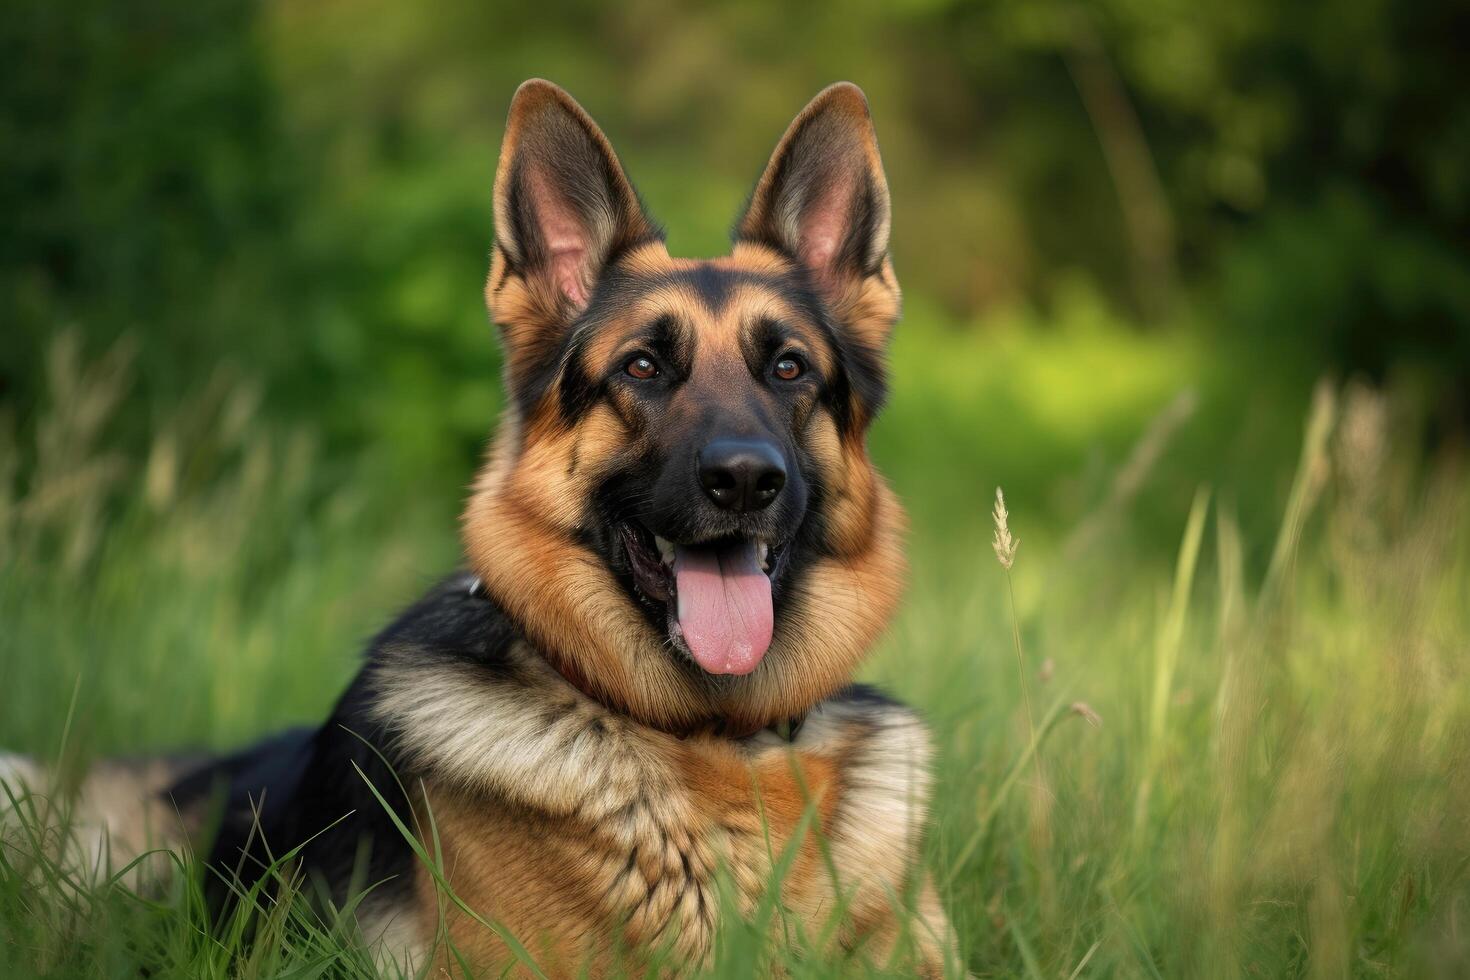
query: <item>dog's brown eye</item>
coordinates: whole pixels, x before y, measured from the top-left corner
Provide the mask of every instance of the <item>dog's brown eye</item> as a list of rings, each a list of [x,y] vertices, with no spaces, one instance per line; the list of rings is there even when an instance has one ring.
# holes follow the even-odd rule
[[[787,381],[796,380],[803,372],[803,366],[799,359],[790,356],[779,359],[774,366],[773,371],[777,378]]]
[[[625,370],[628,375],[639,380],[647,380],[656,376],[659,372],[657,365],[648,357],[640,355],[631,358],[625,366]]]

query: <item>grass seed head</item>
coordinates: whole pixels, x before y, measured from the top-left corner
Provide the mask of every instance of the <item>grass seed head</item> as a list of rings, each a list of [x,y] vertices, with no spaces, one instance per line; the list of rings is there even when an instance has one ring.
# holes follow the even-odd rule
[[[997,557],[1001,565],[1009,571],[1012,567],[1019,544],[1019,539],[1012,536],[1008,527],[1008,515],[1002,490],[998,487],[996,493],[996,500],[993,512],[995,530],[993,545]]]
[[[1102,716],[1086,702],[1078,701],[1070,705],[1069,711],[1083,718],[1092,728],[1102,728]]]

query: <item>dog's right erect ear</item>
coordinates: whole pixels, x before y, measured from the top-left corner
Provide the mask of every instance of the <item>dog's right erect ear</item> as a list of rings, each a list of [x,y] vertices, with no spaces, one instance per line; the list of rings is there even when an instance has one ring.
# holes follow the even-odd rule
[[[796,117],[770,159],[735,230],[735,240],[761,243],[783,252],[805,268],[816,287],[850,331],[875,351],[883,348],[898,312],[899,293],[888,256],[890,225],[889,194],[866,97],[856,85],[843,82],[826,87]]]
[[[586,112],[562,89],[546,80],[532,79],[519,86],[510,108],[494,186],[495,244],[486,295],[491,314],[506,330],[506,342],[513,360],[523,348],[541,346],[573,321],[586,308],[598,276],[607,262],[634,245],[661,238],[659,227],[647,217],[608,140]]]

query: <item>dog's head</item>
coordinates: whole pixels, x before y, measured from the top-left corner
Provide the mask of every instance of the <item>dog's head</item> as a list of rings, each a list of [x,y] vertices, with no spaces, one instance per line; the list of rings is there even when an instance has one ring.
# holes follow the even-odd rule
[[[736,228],[731,255],[711,260],[672,259],[601,130],[563,90],[539,79],[522,85],[512,104],[495,183],[495,245],[485,296],[493,319],[502,327],[509,408],[465,514],[466,553],[488,590],[559,670],[581,689],[651,725],[682,731],[715,720],[754,728],[796,715],[844,683],[893,610],[902,576],[901,510],[866,456],[866,430],[884,395],[883,355],[900,303],[888,254],[889,198],[866,101],[858,88],[842,83],[822,91],[795,120],[773,154]]]

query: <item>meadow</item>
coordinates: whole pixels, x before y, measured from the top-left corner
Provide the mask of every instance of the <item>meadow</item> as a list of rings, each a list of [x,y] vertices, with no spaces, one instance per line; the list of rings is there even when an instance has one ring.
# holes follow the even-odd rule
[[[894,4],[560,0],[532,5],[384,0],[11,0],[0,25],[0,346],[0,751],[29,752],[74,780],[94,757],[235,747],[281,726],[319,721],[355,670],[364,640],[459,561],[456,516],[501,404],[499,354],[480,299],[493,223],[490,191],[510,93],[533,75],[564,84],[601,124],[678,255],[724,254],[731,219],[791,116],[823,85],[847,77],[869,95],[893,201],[892,250],[906,305],[891,348],[892,394],[869,445],[911,514],[908,596],[862,673],[924,712],[939,750],[926,856],[955,923],[966,970],[980,977],[1470,977],[1470,214],[1465,5],[1447,1],[1187,4],[1161,0],[931,0]],[[369,974],[347,910],[311,911],[291,876],[212,929],[197,886],[208,872],[188,853],[170,892],[76,880],[21,819],[0,846],[0,977],[307,977]],[[775,891],[753,922],[728,914],[713,975],[819,977],[863,969],[767,942],[785,923]],[[992,546],[997,487],[1017,549],[1007,569]]]
[[[1022,313],[965,334],[912,316],[894,342],[895,393],[872,447],[912,512],[911,580],[903,612],[863,673],[921,708],[933,727],[940,757],[927,856],[955,922],[967,967],[978,976],[1077,977],[1270,976],[1457,976],[1470,965],[1470,686],[1465,657],[1470,630],[1470,485],[1453,453],[1428,458],[1412,439],[1413,407],[1390,391],[1330,381],[1252,412],[1233,395],[1241,384],[1183,330],[1141,337],[1082,302],[1062,331],[1042,330]],[[137,459],[111,450],[98,434],[135,370],[126,345],[91,358],[63,331],[47,355],[48,402],[30,445],[9,444],[0,460],[30,460],[29,489],[0,499],[0,743],[75,770],[95,755],[234,745],[278,726],[321,718],[353,670],[362,640],[457,559],[454,494],[360,459],[326,465],[309,428],[282,428],[261,417],[259,387],[221,374],[155,427]],[[303,976],[367,974],[372,964],[343,921],[269,895],[219,934],[206,928],[192,855],[174,891],[140,896],[125,881],[89,886],[38,860],[46,847],[21,835],[0,858],[0,972],[7,976]],[[772,904],[756,924],[729,917],[714,975],[764,976],[776,956],[794,976],[830,976],[854,965],[771,949]],[[994,494],[1003,485],[1017,549],[1008,571],[992,549]]]

